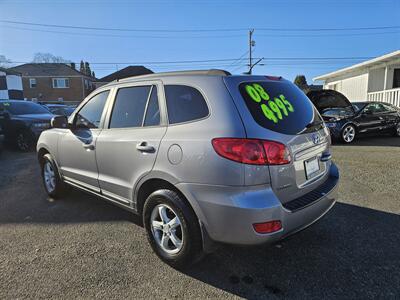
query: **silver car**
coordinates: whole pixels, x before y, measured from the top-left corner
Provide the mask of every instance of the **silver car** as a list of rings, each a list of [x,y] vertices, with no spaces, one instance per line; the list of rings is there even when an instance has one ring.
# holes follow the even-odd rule
[[[198,260],[203,254],[211,251],[218,242],[245,245],[255,245],[277,241],[310,225],[327,213],[334,204],[339,177],[337,168],[331,160],[329,132],[319,114],[305,94],[290,82],[280,77],[260,76],[234,76],[223,70],[208,70],[151,74],[112,82],[96,90],[83,101],[68,119],[64,116],[53,117],[52,128],[42,133],[37,145],[38,156],[46,191],[52,197],[62,196],[66,184],[91,193],[142,216],[150,244],[157,255],[172,266],[181,267]]]

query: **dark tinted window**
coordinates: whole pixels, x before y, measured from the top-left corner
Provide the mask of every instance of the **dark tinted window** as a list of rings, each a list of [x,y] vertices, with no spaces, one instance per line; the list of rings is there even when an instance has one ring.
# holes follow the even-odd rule
[[[157,92],[157,87],[153,86],[151,93],[151,94],[147,107],[146,115],[144,123],[144,126],[154,126],[159,125],[160,121],[160,113],[158,101]]]
[[[75,123],[76,127],[81,128],[97,128],[99,127],[102,114],[109,92],[110,91],[104,91],[91,98],[76,115]]]
[[[357,102],[359,103],[355,102],[357,103],[353,103],[353,106],[357,112],[363,109],[366,105],[366,103],[362,102]]]
[[[387,111],[383,105],[379,103],[373,103],[369,104],[365,107],[364,112],[371,113],[380,113],[385,112]]]
[[[393,78],[393,88],[399,88],[400,86],[400,69],[394,69]]]
[[[44,107],[42,105],[26,101],[14,101],[12,102],[2,102],[1,104],[4,108],[6,110],[10,113],[14,115],[36,114],[47,114],[51,113]]]
[[[385,111],[392,112],[397,110],[392,106],[390,104],[386,104],[382,103],[383,108],[384,106]]]
[[[296,134],[301,132],[310,124],[319,124],[321,119],[308,97],[292,83],[279,81],[273,82],[249,82],[240,84],[239,89],[248,109],[256,122],[263,127],[274,131],[286,134]]]
[[[142,123],[145,109],[151,87],[152,86],[142,86],[136,87],[122,88],[118,90],[113,109],[109,128],[111,128],[141,127]]]
[[[203,118],[210,114],[205,100],[201,94],[198,90],[192,87],[180,85],[165,85],[165,91],[167,104],[169,123],[172,124],[185,122]]]

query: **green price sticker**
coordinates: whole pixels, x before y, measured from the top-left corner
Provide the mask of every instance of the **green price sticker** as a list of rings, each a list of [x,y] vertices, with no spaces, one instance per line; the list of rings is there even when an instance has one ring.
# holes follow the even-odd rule
[[[277,123],[284,118],[289,116],[289,113],[293,113],[294,111],[293,105],[287,100],[283,94],[280,95],[271,99],[269,95],[261,85],[254,83],[245,86],[245,90],[252,100],[260,104],[260,107],[265,117],[271,121]]]

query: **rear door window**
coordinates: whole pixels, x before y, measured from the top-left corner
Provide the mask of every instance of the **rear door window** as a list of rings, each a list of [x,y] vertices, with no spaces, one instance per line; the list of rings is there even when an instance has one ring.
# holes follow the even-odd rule
[[[196,89],[192,87],[183,85],[166,85],[165,90],[168,113],[169,123],[172,124],[181,123],[201,119],[207,117],[209,113],[209,111],[205,100],[201,93]]]
[[[285,134],[297,134],[303,131],[310,124],[321,122],[321,118],[311,102],[307,96],[293,84],[286,82],[266,82],[261,81],[257,82],[244,82],[239,85],[240,92],[253,118],[260,126],[273,131]]]
[[[147,106],[146,114],[143,126],[155,126],[160,124],[160,113],[157,94],[157,87],[153,86],[149,100]]]
[[[114,105],[112,112],[110,124],[109,128],[118,128],[137,127],[141,127],[147,102],[151,88],[151,86],[138,86],[136,87],[120,88],[117,93]]]

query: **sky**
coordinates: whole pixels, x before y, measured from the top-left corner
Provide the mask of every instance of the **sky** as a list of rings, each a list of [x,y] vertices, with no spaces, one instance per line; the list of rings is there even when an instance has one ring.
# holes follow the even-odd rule
[[[88,61],[99,78],[131,64],[143,65],[155,71],[219,68],[237,74],[247,71],[249,43],[248,30],[254,28],[253,57],[265,59],[253,69],[253,74],[279,75],[291,80],[298,74],[304,74],[310,84],[313,77],[400,49],[400,0],[272,0],[268,1],[176,0],[172,1],[84,0],[0,0],[0,55],[4,55],[13,62],[30,62],[36,52],[47,52],[75,62]],[[12,23],[8,21],[43,24],[47,26]],[[75,26],[81,28],[66,28],[61,26]],[[373,27],[387,27],[379,29],[364,29]]]

